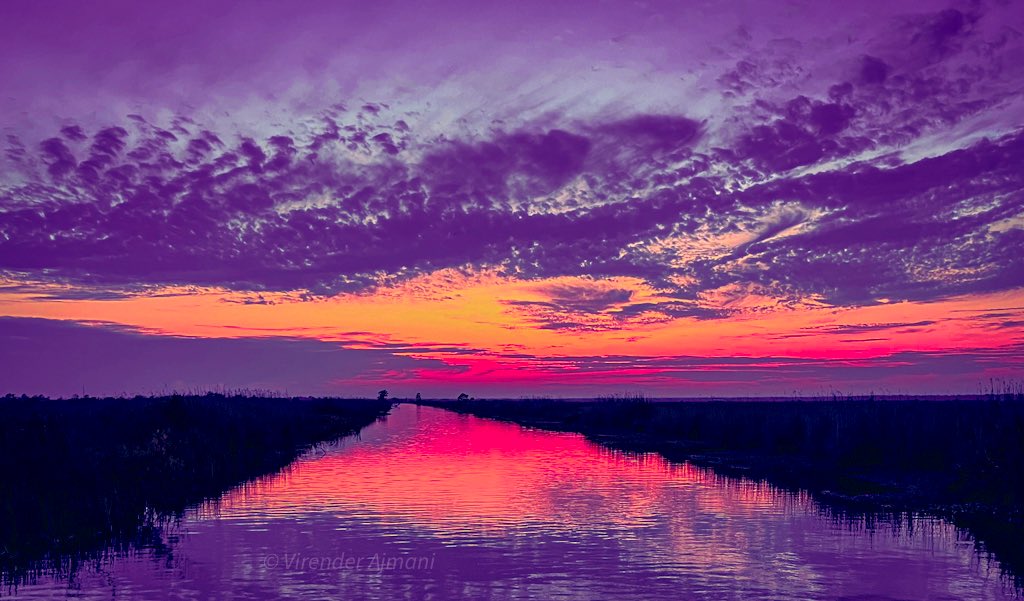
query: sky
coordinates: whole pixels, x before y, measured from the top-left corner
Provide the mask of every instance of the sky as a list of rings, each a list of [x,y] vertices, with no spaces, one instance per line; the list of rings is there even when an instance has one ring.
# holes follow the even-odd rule
[[[642,392],[651,396],[739,396],[975,393],[993,381],[1024,381],[1024,12],[1015,1],[719,2],[673,1],[371,2],[159,2],[7,0],[0,14],[0,392],[57,395],[248,389],[307,395],[367,396],[385,387],[395,396],[572,397]]]

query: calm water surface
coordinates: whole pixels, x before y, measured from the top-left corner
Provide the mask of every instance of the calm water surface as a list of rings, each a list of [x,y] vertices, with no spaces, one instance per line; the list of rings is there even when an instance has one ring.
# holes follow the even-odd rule
[[[299,459],[288,471],[228,494],[218,502],[198,508],[167,533],[170,552],[141,552],[80,571],[71,581],[45,577],[14,592],[14,598],[143,599],[663,599],[901,599],[1013,599],[1001,580],[997,564],[980,557],[947,523],[915,519],[911,527],[853,526],[823,518],[807,496],[779,491],[765,485],[719,477],[688,465],[670,464],[656,456],[629,456],[603,449],[575,435],[540,432],[429,408],[400,406],[384,421],[364,430],[362,436]]]

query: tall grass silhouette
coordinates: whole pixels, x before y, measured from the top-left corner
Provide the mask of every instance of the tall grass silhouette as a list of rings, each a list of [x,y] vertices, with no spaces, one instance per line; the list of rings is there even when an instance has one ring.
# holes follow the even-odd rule
[[[994,551],[1019,581],[1024,570],[1024,463],[1024,397],[1018,387],[998,385],[969,400],[730,400],[679,402],[652,401],[640,395],[610,397],[593,401],[564,401],[545,399],[423,402],[475,416],[511,421],[529,427],[581,433],[593,440],[627,451],[658,452],[673,460],[687,460],[729,474],[768,480],[783,487],[807,489],[838,511],[887,513],[924,512],[944,517],[969,530],[990,551]]]
[[[0,583],[17,583],[40,572],[73,573],[83,561],[140,547],[160,547],[160,524],[192,505],[214,497],[250,479],[280,470],[310,446],[351,434],[386,414],[392,405],[388,401],[311,398],[294,399],[210,393],[205,395],[154,397],[53,399],[7,395],[0,400],[0,470],[4,480],[0,501]]]

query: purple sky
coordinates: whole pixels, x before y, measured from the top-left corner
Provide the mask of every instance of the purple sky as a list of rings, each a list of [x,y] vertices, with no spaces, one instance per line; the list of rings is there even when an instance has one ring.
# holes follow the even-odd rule
[[[468,387],[494,394],[589,394],[612,388],[648,389],[661,394],[782,394],[826,388],[973,392],[982,381],[1019,375],[1024,326],[1024,131],[1024,12],[1012,2],[593,2],[525,2],[496,6],[470,2],[7,2],[0,22],[0,340],[33,339],[30,352],[14,352],[6,386],[17,392],[130,392],[180,386],[238,385],[321,393],[364,393],[386,382],[447,395]],[[66,374],[66,349],[89,338],[111,361]],[[194,365],[184,358],[198,348],[222,359]],[[125,368],[118,353],[150,367]],[[396,295],[416,302],[388,305]]]

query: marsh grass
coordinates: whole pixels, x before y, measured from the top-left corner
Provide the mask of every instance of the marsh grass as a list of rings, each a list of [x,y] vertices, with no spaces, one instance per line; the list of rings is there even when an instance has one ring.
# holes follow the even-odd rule
[[[557,431],[578,432],[595,441],[631,452],[658,452],[672,460],[689,461],[729,475],[766,480],[785,488],[807,490],[836,514],[893,516],[917,511],[949,519],[982,542],[983,550],[994,552],[1020,586],[1024,572],[1024,397],[1019,389],[1002,386],[967,400],[727,400],[691,402],[656,402],[641,396],[615,397],[592,401],[527,400],[515,401],[433,402],[429,404],[463,413]]]
[[[392,403],[373,400],[355,400],[207,394],[163,397],[54,399],[6,396],[0,400],[0,472],[4,481],[0,493],[0,582],[13,585],[40,572],[71,574],[84,562],[139,548],[160,549],[162,526],[188,508],[254,478],[276,472],[313,445],[351,434],[386,414]]]

